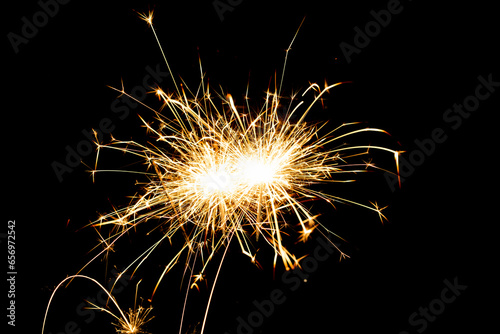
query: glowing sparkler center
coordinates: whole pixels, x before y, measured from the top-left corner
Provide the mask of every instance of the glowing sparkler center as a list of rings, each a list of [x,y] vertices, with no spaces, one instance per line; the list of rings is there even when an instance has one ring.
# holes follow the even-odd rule
[[[242,176],[245,181],[249,186],[253,186],[260,185],[273,182],[276,173],[275,168],[272,163],[256,158],[253,158],[246,160],[241,163],[242,171]]]
[[[219,192],[229,192],[232,187],[232,178],[230,173],[223,169],[219,169],[217,170],[212,170],[203,175],[200,175],[199,179],[199,183],[201,186],[205,194],[213,194]]]

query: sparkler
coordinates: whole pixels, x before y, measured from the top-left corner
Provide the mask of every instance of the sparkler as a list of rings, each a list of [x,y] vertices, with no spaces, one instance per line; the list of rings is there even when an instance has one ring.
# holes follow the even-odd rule
[[[47,318],[51,303],[58,289],[67,281],[71,281],[76,278],[80,278],[88,280],[96,284],[99,288],[103,290],[108,297],[108,302],[111,301],[118,311],[117,315],[107,308],[96,305],[90,302],[91,308],[102,311],[109,314],[116,319],[119,323],[113,323],[117,333],[124,334],[148,334],[142,327],[154,317],[149,317],[149,314],[153,307],[145,308],[141,306],[137,306],[137,293],[139,282],[136,287],[136,299],[134,303],[134,309],[129,309],[128,313],[123,312],[113,295],[102,285],[96,280],[90,277],[83,275],[78,275],[69,276],[58,284],[52,293],[47,306],[42,328],[42,334],[44,333]]]
[[[284,117],[280,117],[278,110],[281,106],[281,92],[287,57],[298,30],[287,50],[279,87],[267,91],[261,109],[250,108],[247,88],[244,107],[237,106],[231,94],[213,91],[206,82],[200,60],[201,82],[194,92],[183,83],[178,84],[171,74],[176,93],[167,93],[157,86],[153,91],[163,104],[160,110],[153,109],[127,94],[122,83],[121,89],[112,88],[150,109],[155,117],[149,122],[140,117],[142,122],[155,141],[145,144],[114,139],[108,144],[97,142],[97,156],[92,176],[104,170],[97,170],[99,157],[104,149],[118,150],[138,157],[146,166],[144,171],[128,171],[145,175],[146,182],[137,183],[140,187],[128,206],[117,208],[90,224],[99,229],[110,227],[109,236],[99,234],[103,248],[87,265],[113,248],[117,240],[139,225],[152,221],[158,222],[163,232],[161,238],[134,260],[124,271],[136,271],[162,242],[181,234],[184,244],[166,265],[153,290],[153,295],[167,272],[186,254],[185,274],[189,271],[190,278],[189,287],[194,288],[204,277],[207,266],[218,251],[224,249],[224,257],[232,239],[236,239],[242,252],[258,265],[253,244],[261,239],[274,250],[274,268],[280,259],[287,271],[297,266],[300,260],[285,245],[285,229],[294,229],[291,222],[296,222],[299,240],[305,242],[314,230],[319,228],[329,233],[334,233],[318,221],[319,215],[311,213],[306,203],[312,200],[320,199],[332,204],[339,203],[354,204],[373,211],[383,220],[382,209],[375,203],[366,205],[313,189],[315,184],[331,182],[351,182],[339,176],[365,172],[370,168],[379,168],[371,163],[352,163],[348,161],[368,154],[370,150],[382,150],[393,155],[397,166],[400,152],[382,146],[362,145],[350,146],[342,140],[364,133],[388,133],[383,130],[374,128],[358,128],[356,123],[343,124],[321,136],[326,123],[312,124],[306,122],[306,117],[323,95],[342,83],[321,86],[312,83],[299,98],[295,94]],[[119,326],[124,329],[119,333],[129,333],[133,323],[143,323],[149,311],[132,312],[126,316],[120,309]],[[172,73],[152,23],[153,13],[139,15],[151,28],[169,71]],[[312,95],[312,101],[309,105],[299,99]],[[201,258],[201,269],[195,272],[195,262]],[[203,333],[209,306],[207,306],[201,332]],[[209,299],[209,305],[215,286],[214,282]]]

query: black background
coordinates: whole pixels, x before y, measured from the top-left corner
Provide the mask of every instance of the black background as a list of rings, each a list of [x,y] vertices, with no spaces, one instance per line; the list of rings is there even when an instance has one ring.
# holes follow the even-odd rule
[[[492,234],[496,233],[497,155],[493,134],[497,132],[498,90],[455,130],[443,121],[444,111],[475,92],[479,74],[499,82],[498,21],[493,4],[440,4],[423,1],[402,2],[403,10],[348,63],[338,45],[342,42],[353,44],[355,29],[373,20],[369,12],[387,8],[387,1],[347,2],[308,1],[303,3],[244,1],[225,14],[222,22],[211,1],[198,2],[142,1],[71,2],[60,6],[59,11],[16,55],[6,36],[10,31],[20,35],[23,15],[30,19],[41,7],[34,1],[16,2],[3,11],[8,18],[4,33],[3,139],[4,227],[9,219],[16,219],[17,278],[16,287],[16,333],[40,332],[46,306],[52,290],[62,279],[77,272],[92,257],[88,251],[98,242],[95,230],[83,227],[113,207],[127,204],[127,196],[135,193],[134,178],[123,174],[98,175],[95,184],[83,164],[58,180],[51,166],[54,161],[64,163],[67,145],[74,148],[84,137],[81,131],[98,127],[101,119],[110,118],[115,126],[113,136],[124,139],[148,140],[136,114],[151,116],[145,108],[135,108],[125,120],[118,119],[109,106],[118,95],[106,85],[119,87],[121,78],[129,89],[141,83],[147,65],[154,67],[163,60],[152,33],[136,13],[155,9],[155,27],[177,81],[179,75],[195,88],[199,80],[198,53],[213,87],[219,86],[240,99],[249,80],[252,100],[259,102],[275,72],[280,73],[286,49],[304,16],[306,20],[290,52],[283,95],[308,87],[309,82],[353,81],[332,90],[325,103],[328,108],[315,110],[312,120],[329,120],[330,128],[347,121],[360,121],[389,131],[392,136],[383,143],[410,153],[416,149],[414,140],[428,138],[435,127],[444,129],[448,137],[404,182],[402,188],[391,191],[381,172],[361,176],[359,184],[325,189],[365,203],[372,199],[390,207],[384,211],[390,222],[382,225],[374,214],[358,208],[340,205],[335,210],[316,202],[313,209],[322,213],[321,222],[350,242],[342,245],[351,257],[339,263],[336,254],[321,264],[295,292],[281,279],[284,268],[278,264],[274,280],[270,250],[259,251],[264,269],[256,269],[234,244],[228,253],[215,291],[205,333],[237,333],[237,317],[246,317],[255,309],[251,302],[266,300],[273,289],[285,290],[286,302],[279,306],[254,333],[347,333],[415,331],[407,317],[440,296],[446,278],[468,287],[424,332],[446,333],[472,326],[481,333],[493,318],[494,267]],[[91,321],[75,312],[82,299],[98,295],[98,287],[86,281],[75,282],[58,292],[50,310],[46,333],[61,333],[68,322],[74,321],[82,333],[113,333],[109,315],[100,313]],[[153,301],[155,319],[146,328],[153,333],[177,333],[186,285],[179,288],[183,270],[177,268],[162,283]],[[136,283],[143,277],[139,294],[148,298],[154,283],[179,244],[164,243],[118,298],[124,309],[132,306]],[[190,292],[183,333],[199,329],[220,254],[207,274],[208,284]],[[142,237],[143,229],[117,246],[109,265],[122,269],[158,236]],[[105,283],[105,263],[98,260],[83,273]],[[111,168],[123,168],[128,160],[120,155],[107,163]],[[301,255],[312,251],[316,245],[313,241],[305,246],[291,246]],[[84,163],[91,166],[96,158],[94,153],[83,158]],[[174,89],[168,77],[161,85],[165,91]],[[392,157],[383,154],[379,158],[386,164]],[[157,102],[152,95],[145,102],[154,106]]]

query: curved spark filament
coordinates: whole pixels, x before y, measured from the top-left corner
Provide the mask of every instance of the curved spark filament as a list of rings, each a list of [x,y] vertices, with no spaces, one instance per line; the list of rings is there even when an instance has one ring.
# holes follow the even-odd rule
[[[128,313],[123,312],[115,298],[109,291],[105,289],[103,285],[93,278],[83,275],[75,275],[69,276],[59,283],[53,291],[46,309],[41,332],[43,334],[45,329],[48,313],[52,301],[58,289],[67,281],[71,281],[76,278],[82,278],[90,281],[96,284],[108,297],[108,301],[110,300],[118,310],[118,315],[114,313],[107,308],[96,305],[90,302],[91,308],[99,310],[109,314],[113,317],[118,320],[118,324],[112,324],[115,326],[117,333],[126,334],[144,334],[148,333],[142,327],[153,318],[148,316],[153,307],[145,308],[139,305],[138,309],[135,304],[133,309],[129,309]]]

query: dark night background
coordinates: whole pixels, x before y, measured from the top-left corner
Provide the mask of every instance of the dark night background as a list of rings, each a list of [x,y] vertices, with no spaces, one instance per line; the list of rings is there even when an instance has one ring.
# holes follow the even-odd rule
[[[237,317],[245,318],[256,308],[251,302],[267,299],[274,288],[283,291],[286,298],[254,333],[387,333],[414,332],[422,327],[409,324],[408,317],[441,296],[445,279],[468,286],[423,332],[428,333],[451,333],[470,326],[476,333],[485,332],[494,316],[496,282],[493,270],[498,262],[493,253],[498,193],[497,152],[493,135],[497,131],[500,87],[454,130],[442,118],[446,110],[475,92],[479,75],[500,81],[498,42],[498,14],[491,2],[437,4],[429,1],[401,1],[402,11],[348,63],[338,44],[344,42],[354,45],[355,26],[362,28],[373,19],[369,12],[386,9],[389,1],[348,2],[344,1],[267,2],[245,0],[226,13],[222,22],[211,1],[156,1],[71,2],[59,6],[58,13],[15,53],[7,38],[8,32],[21,33],[23,15],[30,20],[41,7],[36,1],[10,2],[4,11],[3,140],[3,233],[9,219],[16,219],[16,328],[9,327],[9,333],[40,333],[45,309],[52,290],[64,277],[75,273],[92,257],[87,252],[98,242],[94,229],[80,229],[103,213],[128,202],[126,196],[134,194],[136,177],[123,174],[98,175],[94,184],[82,163],[59,181],[50,165],[55,161],[64,163],[67,145],[73,148],[86,137],[81,133],[97,127],[102,119],[109,118],[114,126],[113,136],[124,139],[148,140],[136,114],[149,118],[148,109],[137,107],[122,121],[110,108],[118,94],[106,86],[119,87],[121,78],[128,89],[141,84],[146,68],[164,62],[150,29],[134,13],[155,9],[155,27],[173,71],[195,87],[199,81],[198,51],[213,88],[220,85],[237,99],[242,97],[250,74],[250,95],[257,104],[275,72],[280,73],[286,49],[303,17],[307,16],[290,54],[283,94],[306,88],[309,82],[353,81],[334,89],[325,98],[326,109],[316,108],[310,120],[328,120],[331,128],[344,122],[359,121],[390,131],[391,137],[374,136],[366,139],[406,151],[405,159],[417,148],[415,140],[429,139],[434,128],[443,128],[448,138],[407,177],[401,189],[391,190],[382,172],[361,175],[359,184],[324,189],[367,204],[370,199],[390,207],[384,211],[390,222],[382,225],[375,214],[362,209],[339,204],[336,211],[317,201],[312,212],[323,212],[320,222],[349,241],[340,245],[352,257],[339,263],[337,253],[321,264],[295,292],[282,279],[283,267],[278,264],[274,280],[270,252],[264,246],[258,254],[265,269],[259,270],[232,244],[216,288],[205,333],[237,333]],[[114,333],[109,314],[81,315],[76,310],[83,299],[98,295],[98,288],[87,281],[76,281],[57,294],[50,311],[46,333]],[[146,328],[152,333],[177,333],[185,286],[179,289],[182,272],[179,267],[164,279],[153,301],[154,318]],[[140,295],[149,296],[154,283],[179,243],[164,243],[118,298],[124,309],[132,306],[135,287],[141,277]],[[120,241],[109,262],[121,270],[160,235],[144,236],[145,228]],[[207,274],[209,284],[191,291],[183,333],[199,328],[220,254]],[[105,262],[97,261],[83,273],[105,282]],[[102,161],[108,168],[125,168],[129,158],[117,154]],[[298,254],[310,254],[318,244],[312,239],[307,245],[291,245]],[[377,162],[390,167],[391,155],[377,155]],[[165,91],[174,89],[169,77],[160,84]],[[90,167],[95,159],[94,152],[82,158]],[[152,95],[144,101],[154,106],[157,101]],[[6,252],[6,235],[2,234],[2,250]],[[4,313],[8,294],[2,290]]]

